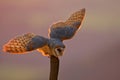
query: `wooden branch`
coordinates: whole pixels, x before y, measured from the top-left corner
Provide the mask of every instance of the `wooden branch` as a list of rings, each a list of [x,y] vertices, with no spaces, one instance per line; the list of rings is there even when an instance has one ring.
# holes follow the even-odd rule
[[[50,56],[50,73],[49,80],[58,80],[59,67],[59,58],[58,58],[54,56]]]

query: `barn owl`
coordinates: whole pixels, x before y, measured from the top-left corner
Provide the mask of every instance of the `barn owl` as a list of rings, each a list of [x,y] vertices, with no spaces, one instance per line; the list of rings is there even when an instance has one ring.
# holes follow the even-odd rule
[[[82,22],[85,15],[85,9],[83,8],[78,11],[74,12],[66,21],[62,22],[58,22],[54,24],[49,28],[49,32],[48,34],[50,38],[46,38],[35,34],[34,33],[30,33],[24,34],[20,36],[18,36],[12,39],[7,43],[3,46],[3,51],[15,54],[24,54],[29,52],[30,51],[36,50],[43,54],[45,56],[50,56],[52,55],[56,57],[61,56],[62,56],[65,48],[65,45],[63,44],[63,40],[67,40],[72,38],[78,30],[80,27]]]

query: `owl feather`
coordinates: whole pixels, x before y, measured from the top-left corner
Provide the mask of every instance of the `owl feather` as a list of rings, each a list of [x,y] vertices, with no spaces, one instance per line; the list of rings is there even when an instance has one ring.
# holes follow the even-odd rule
[[[36,35],[32,33],[28,33],[23,35],[22,35],[14,38],[9,41],[8,43],[3,46],[3,50],[6,52],[14,53],[21,54],[23,53],[24,55],[25,52],[34,50],[38,48],[40,48],[47,44],[47,39],[43,37]]]

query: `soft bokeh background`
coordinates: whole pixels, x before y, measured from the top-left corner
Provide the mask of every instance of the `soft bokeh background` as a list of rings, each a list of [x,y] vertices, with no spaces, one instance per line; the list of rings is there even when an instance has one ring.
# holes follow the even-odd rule
[[[72,13],[82,8],[86,8],[86,14],[81,30],[77,33],[73,39],[64,42],[67,46],[63,57],[60,57],[60,65],[59,80],[75,80],[73,79],[80,80],[120,80],[120,0],[0,0],[0,80],[48,80],[49,76],[49,58],[45,57],[44,57],[39,53],[36,51],[34,51],[28,54],[22,55],[13,55],[2,51],[2,46],[10,39],[16,36],[16,35],[20,35],[26,33],[31,32],[47,37],[48,31],[48,29],[52,23],[53,23],[60,20],[66,20],[70,15]]]

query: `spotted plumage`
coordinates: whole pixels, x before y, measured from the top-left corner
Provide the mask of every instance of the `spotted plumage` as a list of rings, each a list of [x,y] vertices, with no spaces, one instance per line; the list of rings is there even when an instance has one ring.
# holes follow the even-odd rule
[[[63,52],[65,48],[65,45],[63,44],[63,40],[71,39],[75,34],[78,29],[79,29],[85,15],[85,9],[82,9],[74,13],[64,22],[59,22],[55,24],[52,25],[49,30],[49,34],[48,34],[50,38],[50,39],[31,33],[28,33],[14,38],[9,41],[8,43],[3,46],[3,50],[6,52],[17,54],[23,54],[29,51],[37,50],[38,51],[42,53],[43,55],[48,56],[52,55],[57,56],[55,57],[62,56],[63,54]]]

